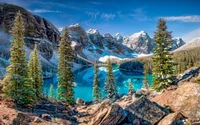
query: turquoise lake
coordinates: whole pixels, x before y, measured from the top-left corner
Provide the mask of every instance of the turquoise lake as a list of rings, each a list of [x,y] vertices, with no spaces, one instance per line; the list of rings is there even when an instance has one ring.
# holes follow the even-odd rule
[[[80,98],[84,100],[85,101],[90,101],[93,99],[92,94],[92,87],[93,83],[94,71],[93,67],[87,67],[89,68],[84,68],[74,72],[75,84],[74,90],[75,94],[75,100],[78,98]],[[117,86],[117,88],[119,92],[119,94],[127,94],[128,92],[128,85],[131,81],[133,85],[135,90],[137,91],[141,89],[143,85],[143,81],[144,77],[143,75],[135,75],[128,72],[122,72],[119,70],[117,65],[113,66],[113,71],[115,78]],[[47,79],[44,80],[43,91],[46,95],[48,93],[49,95],[49,90],[51,83],[54,87],[54,96],[57,97],[57,76],[55,75],[54,77]],[[107,74],[106,72],[106,68],[104,67],[99,67],[99,79],[101,83],[101,85],[102,95],[105,96],[105,94],[103,91],[103,89],[105,84],[104,83]],[[152,77],[150,74],[148,77],[148,81],[151,86],[152,83]]]

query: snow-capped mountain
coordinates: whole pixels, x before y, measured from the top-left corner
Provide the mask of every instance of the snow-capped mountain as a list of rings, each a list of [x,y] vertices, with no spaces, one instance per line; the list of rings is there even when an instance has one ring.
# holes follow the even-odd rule
[[[153,41],[146,32],[142,31],[141,32],[135,33],[132,35],[128,36],[124,38],[123,45],[124,45],[130,48],[134,51],[138,53],[149,54],[147,53],[152,53],[154,44],[153,44],[154,42]]]
[[[124,36],[123,44],[130,48],[134,51],[140,54],[146,54],[153,53],[153,48],[155,47],[153,38],[151,38],[145,31],[141,31],[137,33],[135,33],[132,35],[125,37]],[[180,38],[176,38],[174,39],[173,40],[172,45],[172,49],[170,50],[174,50],[184,45],[186,43]]]
[[[99,31],[96,29],[90,29],[87,31],[86,31],[78,24],[73,25],[69,26],[69,30],[70,38],[72,42],[72,46],[75,53],[82,57],[94,62],[94,61],[100,59],[98,58],[103,57],[107,55],[114,56],[121,58],[129,58],[134,56],[132,54],[134,51],[124,45],[120,42],[117,41],[113,36],[108,33],[104,35],[101,35]]]
[[[117,42],[122,43],[123,42],[123,38],[125,38],[119,33],[118,33],[113,37],[115,38]]]

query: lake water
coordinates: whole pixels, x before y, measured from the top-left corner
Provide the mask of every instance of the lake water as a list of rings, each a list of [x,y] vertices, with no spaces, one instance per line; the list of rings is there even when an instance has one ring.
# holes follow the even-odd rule
[[[88,67],[90,68],[84,68],[74,72],[75,84],[76,84],[74,88],[75,96],[75,100],[78,98],[80,98],[84,100],[85,101],[90,101],[93,99],[92,94],[92,87],[93,83],[94,71],[93,67]],[[115,78],[117,86],[117,88],[120,94],[127,94],[128,92],[128,85],[131,81],[133,85],[135,90],[137,91],[141,89],[143,85],[143,81],[144,77],[143,75],[136,75],[118,70],[118,66],[116,65],[113,66],[113,71]],[[49,79],[45,79],[44,81],[43,90],[45,94],[49,94],[49,90],[51,83],[54,87],[54,96],[57,97],[57,77],[55,74],[55,76]],[[106,73],[106,68],[104,67],[99,67],[99,79],[101,83],[101,85],[102,95],[105,96],[105,93],[103,92],[104,84],[105,86],[104,82],[107,74]],[[151,86],[152,83],[152,77],[150,74],[148,77],[148,81]]]

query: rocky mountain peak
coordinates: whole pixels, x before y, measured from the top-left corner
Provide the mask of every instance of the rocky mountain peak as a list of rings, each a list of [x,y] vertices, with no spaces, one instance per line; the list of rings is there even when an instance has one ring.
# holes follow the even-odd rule
[[[123,36],[119,33],[116,33],[115,35],[116,37],[120,37]]]
[[[144,31],[139,31],[141,32],[134,33],[132,36],[138,37],[147,35],[148,34]]]
[[[179,47],[185,44],[185,43],[182,38],[175,38],[176,41],[177,39],[177,44]]]
[[[77,23],[73,25],[68,26],[71,27],[80,27],[82,26],[78,23]]]
[[[172,46],[172,50],[174,50],[184,45],[186,43],[180,38],[175,38],[174,40],[173,38]]]
[[[100,32],[96,29],[90,29],[86,32],[89,34],[100,35]]]
[[[123,36],[119,33],[118,33],[113,37],[117,40],[115,41],[122,43],[123,41]]]
[[[113,38],[113,36],[109,33],[107,33],[103,35],[105,36],[103,37],[108,38]]]
[[[86,46],[90,45],[90,43],[89,43],[87,34],[80,24],[76,24],[74,25],[70,25],[69,28],[69,34],[72,41],[75,41],[80,44],[80,45],[85,47]]]
[[[129,39],[133,39],[131,40],[138,39],[142,39],[140,38],[144,39],[143,38],[147,39],[150,38],[146,32],[145,31],[141,31],[136,33],[135,33],[129,36]]]
[[[147,54],[152,52],[153,50],[153,41],[146,32],[142,31],[141,31],[137,33],[135,33],[132,35],[124,38],[123,44],[130,48],[136,52],[138,53],[142,53]]]

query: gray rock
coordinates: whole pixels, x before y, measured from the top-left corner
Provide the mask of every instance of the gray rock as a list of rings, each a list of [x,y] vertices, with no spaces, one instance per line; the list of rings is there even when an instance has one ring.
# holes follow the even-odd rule
[[[84,105],[85,102],[83,102],[85,101],[80,98],[77,98],[76,103],[78,105]]]
[[[158,124],[159,125],[164,125],[162,124],[169,125],[178,125],[176,124],[181,125],[182,119],[185,117],[180,113],[171,113],[169,114],[162,119]]]
[[[91,121],[88,123],[91,125],[112,125],[121,124],[126,117],[126,114],[122,107],[121,108],[118,104],[111,102],[113,101],[108,100],[104,100],[101,104],[96,110],[95,112],[91,117]]]
[[[145,97],[143,95],[142,97],[126,107],[125,109],[127,113],[127,118],[129,123],[133,123],[136,119],[137,123],[141,122],[139,123],[143,124],[155,124],[159,121],[165,116],[165,112],[164,112],[156,105]]]
[[[147,96],[149,93],[150,92],[146,89],[142,89],[138,91],[135,93],[136,98],[137,97],[138,98],[142,96]]]

